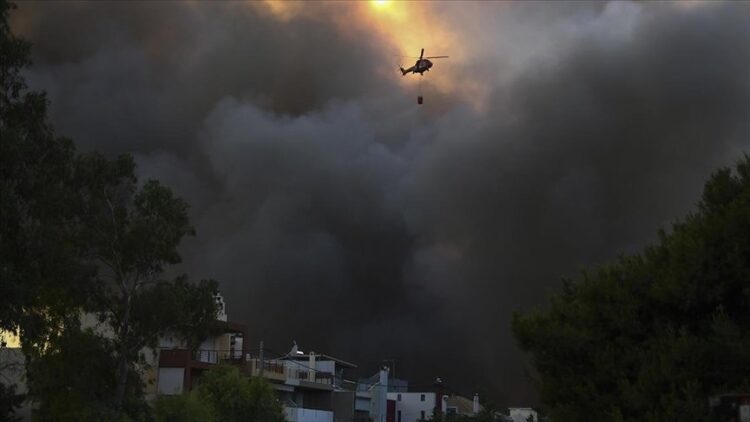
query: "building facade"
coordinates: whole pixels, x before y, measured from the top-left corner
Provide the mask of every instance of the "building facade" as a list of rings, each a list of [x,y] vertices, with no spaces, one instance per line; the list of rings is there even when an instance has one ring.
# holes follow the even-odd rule
[[[395,422],[412,422],[426,420],[433,417],[434,410],[437,404],[436,400],[438,396],[433,392],[390,392],[387,399],[395,401]]]

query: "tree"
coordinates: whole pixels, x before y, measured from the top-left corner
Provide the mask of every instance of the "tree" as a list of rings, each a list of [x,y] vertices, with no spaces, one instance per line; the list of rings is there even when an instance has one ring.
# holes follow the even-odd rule
[[[29,366],[29,372],[33,377],[33,395],[40,399],[34,415],[39,421],[49,421],[66,420],[85,421],[114,420],[117,415],[111,404],[111,398],[116,385],[116,378],[113,370],[116,360],[113,342],[95,333],[91,329],[79,330],[68,328],[45,352],[42,358],[34,360]],[[142,392],[138,383],[130,383],[125,406],[130,416],[143,415],[147,409],[141,400]]]
[[[185,394],[170,396],[161,396],[156,399],[154,405],[154,415],[157,422],[211,422],[216,420],[213,408],[210,403],[201,399],[195,391]]]
[[[217,283],[212,280],[203,280],[197,284],[190,284],[184,275],[170,281],[163,278],[165,266],[179,263],[181,259],[177,247],[184,236],[195,234],[188,217],[188,204],[156,181],[149,180],[139,188],[134,172],[135,164],[128,154],[111,161],[96,152],[81,157],[77,164],[75,179],[79,187],[79,214],[82,221],[81,235],[86,246],[86,256],[99,270],[92,285],[90,306],[112,330],[117,359],[117,385],[113,403],[117,409],[122,405],[130,373],[139,359],[139,351],[147,346],[155,347],[158,337],[172,331],[195,340],[205,335],[215,321],[218,305],[216,301]]]
[[[70,140],[54,136],[46,121],[46,99],[44,93],[28,92],[20,71],[29,64],[29,44],[10,33],[8,16],[12,6],[4,0],[0,1],[0,72],[0,330],[20,332],[26,353],[42,345],[65,323],[79,296],[75,294],[86,278],[86,270],[79,265],[72,221],[73,193],[71,186],[75,153],[75,148]]]
[[[548,309],[514,315],[513,330],[522,348],[531,355],[538,390],[552,420],[679,420],[684,421],[711,420],[707,400],[712,394],[750,389],[750,157],[746,156],[737,163],[734,173],[728,167],[715,172],[706,183],[697,211],[673,225],[671,233],[659,232],[659,241],[639,254],[621,257],[614,263],[584,272],[577,281],[565,280],[561,292],[553,296]]]
[[[185,235],[194,234],[187,215],[188,204],[156,181],[138,184],[132,157],[124,155],[112,161],[96,153],[79,156],[71,140],[55,137],[48,123],[45,93],[29,92],[20,71],[30,64],[28,43],[12,35],[7,18],[13,6],[0,0],[0,199],[0,330],[19,332],[26,361],[29,393],[50,416],[81,400],[100,400],[87,406],[96,414],[110,408],[127,413],[134,407],[125,401],[138,399],[140,379],[134,375],[142,347],[154,346],[159,336],[169,331],[194,343],[211,331],[218,307],[215,298],[218,283],[210,279],[191,284],[185,276],[169,279],[163,275],[164,267],[181,261],[176,247]],[[111,329],[109,335],[81,330],[81,315],[96,314],[100,322]],[[90,374],[100,389],[92,396],[88,378],[79,381],[59,374]],[[85,370],[88,363],[104,372],[96,375]],[[106,382],[114,369],[113,383]],[[89,361],[81,361],[78,356],[88,356]]]
[[[282,408],[271,386],[262,378],[248,378],[242,375],[236,367],[221,365],[209,370],[200,377],[198,388],[189,393],[176,396],[161,396],[154,402],[154,412],[157,422],[184,421],[211,421],[223,422],[246,421],[281,422],[285,420]]]
[[[282,408],[271,386],[263,379],[258,377],[248,378],[242,375],[238,369],[231,366],[221,365],[208,371],[199,379],[198,396],[203,400],[211,404],[216,416],[216,420],[220,422],[246,421],[283,422],[284,416]]]
[[[54,136],[47,122],[46,98],[44,93],[28,91],[20,72],[30,64],[28,43],[11,34],[8,17],[14,6],[4,0],[0,0],[0,113],[0,329],[20,334],[26,365],[30,365],[43,351],[45,347],[70,325],[77,325],[81,300],[80,292],[90,273],[80,262],[73,212],[75,195],[72,188],[75,148],[70,140]],[[9,419],[22,397],[16,394],[14,386],[3,386],[0,419]]]

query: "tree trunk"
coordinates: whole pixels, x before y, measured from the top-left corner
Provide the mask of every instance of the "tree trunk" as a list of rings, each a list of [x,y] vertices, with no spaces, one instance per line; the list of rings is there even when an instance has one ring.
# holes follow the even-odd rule
[[[115,397],[115,409],[121,409],[124,398],[127,382],[129,370],[128,342],[129,330],[130,302],[131,295],[126,293],[124,300],[125,309],[122,323],[120,327],[119,337],[120,343],[118,361],[118,366],[117,385]]]

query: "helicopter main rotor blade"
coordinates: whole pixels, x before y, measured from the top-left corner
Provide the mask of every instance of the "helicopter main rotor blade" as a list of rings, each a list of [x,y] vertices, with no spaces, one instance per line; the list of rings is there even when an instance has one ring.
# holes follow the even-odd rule
[[[449,58],[449,56],[429,56],[427,57],[423,57],[426,59],[432,59],[445,58]]]
[[[421,60],[423,57],[424,51],[424,47],[423,49],[422,47],[421,52],[419,59]]]

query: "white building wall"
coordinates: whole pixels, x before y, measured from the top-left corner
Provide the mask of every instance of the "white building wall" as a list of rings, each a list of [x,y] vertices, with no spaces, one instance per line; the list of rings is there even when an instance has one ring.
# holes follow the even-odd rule
[[[431,392],[405,392],[399,393],[393,392],[389,392],[387,396],[389,400],[394,400],[396,404],[396,422],[399,422],[398,415],[401,411],[401,422],[414,422],[420,419],[423,411],[426,419],[432,418],[435,402],[436,393]],[[421,400],[422,395],[424,395],[424,401]]]
[[[368,397],[361,397],[357,396],[355,399],[355,403],[354,408],[357,411],[361,411],[368,412],[369,414],[371,403],[371,399]]]
[[[317,360],[315,364],[315,370],[319,372],[325,372],[333,374],[335,373],[335,362],[330,360]],[[305,362],[301,362],[306,365],[309,366],[309,363]]]
[[[509,415],[513,422],[537,422],[539,421],[537,412],[531,408],[509,408]]]
[[[333,412],[329,411],[317,410],[301,408],[285,407],[284,412],[286,421],[291,422],[333,422]]]
[[[182,394],[183,390],[184,374],[184,368],[159,368],[158,376],[157,391],[159,394],[174,395]]]

